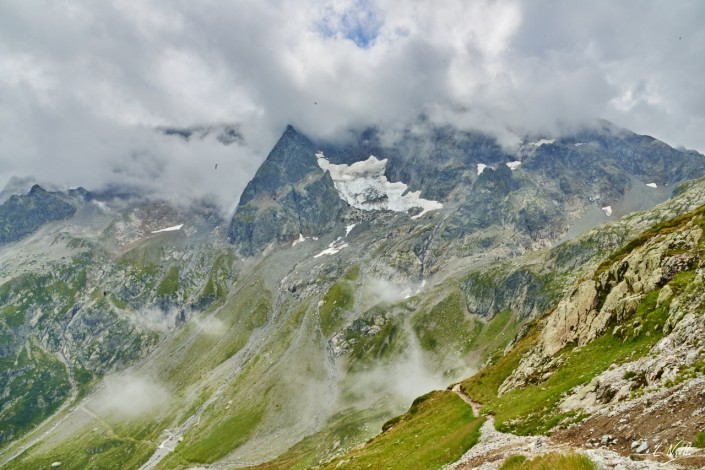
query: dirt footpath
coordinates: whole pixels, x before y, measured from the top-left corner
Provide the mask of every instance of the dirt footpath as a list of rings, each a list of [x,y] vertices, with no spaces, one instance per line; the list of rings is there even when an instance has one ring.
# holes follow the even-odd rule
[[[494,428],[494,416],[488,416],[482,427],[479,442],[465,453],[458,461],[445,468],[450,469],[468,469],[497,470],[508,456],[519,454],[530,458],[553,452],[573,452],[584,453],[601,468],[608,469],[633,470],[650,469],[658,470],[675,469],[696,469],[705,468],[705,454],[685,455],[675,449],[677,443],[691,443],[698,431],[705,429],[705,381],[696,380],[651,396],[614,406],[568,429],[559,431],[550,437],[540,436],[520,436],[499,432]],[[471,406],[477,416],[482,405],[473,401],[456,386],[452,390]],[[636,452],[635,441],[642,448],[640,453]]]

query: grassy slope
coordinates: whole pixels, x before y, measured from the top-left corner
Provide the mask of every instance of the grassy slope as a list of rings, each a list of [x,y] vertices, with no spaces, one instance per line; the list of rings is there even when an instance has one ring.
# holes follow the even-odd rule
[[[654,311],[653,297],[645,299],[639,313],[652,327],[643,329],[641,335],[613,337],[610,333],[584,348],[563,350],[567,359],[549,380],[497,398],[497,388],[518,364],[521,357],[537,337],[537,328],[531,329],[508,355],[495,359],[487,369],[462,384],[470,396],[487,404],[487,409],[496,413],[498,424],[521,433],[542,432],[563,417],[557,415],[552,406],[564,392],[573,386],[589,380],[604,369],[610,363],[643,354],[659,336],[660,313]],[[464,420],[455,420],[448,413],[453,401],[461,401],[447,392],[435,392],[453,398],[426,400],[418,403],[392,427],[362,448],[353,451],[342,459],[353,459],[345,463],[347,468],[366,465],[388,464],[388,468],[400,468],[405,456],[413,456],[413,467],[419,463],[419,452],[415,447],[417,434],[430,442],[454,443],[445,447],[430,446],[423,454],[421,462],[431,468],[454,452],[453,460],[474,442],[470,436],[480,428],[481,420],[470,417]],[[260,408],[244,410],[240,407],[234,407],[218,424],[220,431],[201,435],[192,446],[183,448],[179,455],[186,461],[206,462],[226,453],[244,439],[248,431],[240,432],[243,428],[252,429],[259,419]],[[239,306],[248,308],[224,308],[231,314],[218,316],[241,334],[262,324],[269,306],[256,295],[238,299]],[[220,363],[239,348],[219,339],[202,340],[198,342],[196,357],[207,357],[208,368]],[[182,378],[195,379],[204,364],[199,361],[192,363],[186,360],[170,378],[172,383]],[[110,435],[95,445],[106,459],[90,460],[98,469],[112,457],[109,451],[112,447]],[[132,442],[123,434],[118,440],[124,443],[127,454],[129,448],[135,448],[134,455],[148,455],[150,442]],[[486,337],[490,337],[496,331],[504,331],[505,318],[500,314],[485,327]],[[335,296],[329,304],[340,308],[339,299],[350,295]],[[239,315],[242,309],[255,314],[245,318]],[[328,315],[329,325],[336,323],[335,315]],[[354,284],[355,279],[342,279],[344,283]],[[251,420],[253,426],[238,426]],[[227,435],[228,443],[224,447],[221,441]],[[477,425],[477,429],[471,430],[470,421]],[[218,352],[209,358],[206,351]],[[213,408],[212,412],[216,415],[221,408]],[[151,444],[156,434],[150,434]],[[442,420],[443,426],[433,425]],[[260,290],[260,286],[254,286],[253,291]],[[396,453],[404,449],[404,456]],[[652,336],[646,336],[645,331],[650,331]]]
[[[499,397],[496,390],[518,365],[521,358],[539,336],[536,327],[517,344],[513,350],[479,373],[463,382],[461,387],[473,399],[485,404],[485,411],[495,414],[498,429],[519,434],[529,434],[544,433],[563,420],[570,420],[575,415],[560,413],[556,406],[559,401],[570,389],[588,382],[605,370],[613,363],[631,360],[647,354],[649,350],[662,336],[662,326],[667,317],[667,306],[655,307],[658,291],[652,291],[643,300],[634,317],[644,325],[642,330],[627,330],[620,332],[618,336],[608,333],[581,348],[566,347],[560,354],[566,358],[548,379],[507,393]]]
[[[386,409],[373,406],[363,410],[345,409],[331,418],[324,429],[312,435],[308,436],[275,459],[255,467],[256,470],[301,470],[310,468],[328,460],[336,454],[340,449],[344,449],[359,441],[359,436],[365,436],[368,432],[369,422],[378,422],[388,416]]]
[[[412,317],[411,324],[422,348],[440,362],[446,362],[454,357],[465,357],[470,364],[481,364],[497,352],[503,350],[516,334],[521,326],[509,308],[487,320],[468,313],[462,293],[453,288],[442,300],[430,305],[422,305]],[[430,296],[431,301],[437,296]]]
[[[245,345],[252,331],[265,323],[270,310],[269,293],[255,280],[242,289],[219,309],[212,320],[219,331],[199,333],[198,329],[203,327],[198,325],[190,326],[191,331],[184,330],[178,335],[183,337],[172,342],[174,349],[169,348],[169,354],[183,359],[169,362],[169,368],[160,370],[161,379],[173,384],[202,382],[216,368],[235,354]],[[200,422],[189,431],[184,441],[165,463],[172,462],[178,466],[188,463],[206,463],[215,461],[237,447],[249,437],[261,419],[264,409],[262,400],[228,406],[220,400],[209,407],[204,413]],[[214,390],[206,388],[187,414],[195,410]],[[234,391],[223,396],[228,397],[235,394]]]
[[[268,434],[274,419],[278,429],[296,428],[298,422],[315,414],[315,410],[304,408],[297,410],[296,404],[306,402],[311,383],[321,383],[325,373],[321,368],[322,363],[310,341],[317,333],[318,315],[310,305],[294,303],[281,305],[282,312],[289,312],[278,317],[281,321],[271,326],[264,338],[268,344],[248,360],[222,391],[219,397],[212,402],[201,416],[200,423],[190,429],[175,451],[164,460],[158,468],[186,468],[199,463],[211,463],[225,456],[259,433]],[[261,287],[256,287],[252,293],[261,292]],[[298,349],[303,348],[311,353],[307,355]],[[287,377],[286,383],[281,381],[281,377]],[[239,293],[235,298],[243,298]],[[304,342],[301,338],[310,339]]]
[[[106,416],[97,422],[101,424],[98,431],[86,431],[76,435],[64,436],[55,443],[26,454],[12,463],[18,468],[42,468],[55,461],[64,461],[62,468],[113,468],[116,461],[121,461],[121,468],[136,468],[150,456],[159,442],[162,429],[181,421],[190,405],[192,409],[204,401],[212,390],[201,390],[195,402],[186,384],[198,383],[212,370],[240,350],[253,330],[265,323],[269,309],[269,294],[256,279],[251,279],[235,296],[231,297],[214,315],[212,331],[197,323],[189,323],[164,345],[158,369],[150,370],[151,361],[147,363],[141,373],[152,376],[173,392],[171,396],[172,402],[156,414],[130,419]],[[195,449],[195,453],[216,451],[223,455],[232,448],[206,436],[201,447]],[[226,424],[241,423],[244,417],[251,417],[249,412],[233,408],[231,412],[223,415],[225,432],[232,433],[233,429]],[[165,355],[171,359],[164,360]]]
[[[178,450],[178,456],[186,462],[193,463],[211,463],[221,458],[234,449],[238,447],[248,439],[254,431],[257,424],[261,421],[263,412],[262,403],[255,403],[253,407],[246,403],[243,403],[232,410],[228,410],[220,421],[209,420],[209,428],[189,441],[193,443]]]
[[[27,458],[26,454],[18,459],[14,460],[9,468],[23,470],[51,468],[52,462],[62,462],[61,469],[97,469],[138,468],[154,451],[156,446],[128,436],[118,436],[108,429],[97,426],[95,430],[71,436],[73,441],[78,445],[65,446],[52,452]]]
[[[598,468],[587,456],[580,454],[565,454],[551,453],[528,460],[522,456],[510,456],[498,470],[594,470]]]
[[[336,282],[331,286],[323,298],[323,304],[319,309],[321,328],[325,336],[329,336],[343,325],[346,312],[351,311],[354,305],[356,288],[359,277],[359,266],[353,266]]]
[[[461,387],[464,392],[474,400],[480,403],[488,403],[497,398],[499,388],[502,383],[518,366],[524,354],[532,347],[536,344],[540,332],[538,326],[534,325],[529,328],[529,332],[519,340],[507,354],[495,357],[489,365],[481,370],[476,374],[461,383]]]
[[[454,291],[445,298],[427,310],[423,309],[413,317],[413,328],[419,340],[421,347],[428,351],[436,353],[449,350],[460,350],[466,353],[473,340],[478,334],[481,327],[480,322],[469,319],[466,313],[465,302],[460,292]]]
[[[498,429],[523,434],[545,433],[560,422],[566,423],[581,417],[560,413],[555,407],[563,395],[574,387],[588,382],[605,370],[613,363],[633,360],[646,354],[663,335],[662,327],[667,317],[668,304],[656,308],[659,289],[646,293],[629,324],[608,333],[581,348],[567,347],[560,353],[565,359],[547,380],[531,384],[498,397],[497,389],[519,364],[522,357],[538,340],[538,327],[534,326],[525,337],[521,339],[509,353],[497,359],[477,374],[461,383],[463,390],[475,400],[485,404],[485,410],[496,415]],[[705,225],[705,208],[700,208],[690,213],[656,225],[608,257],[595,272],[601,273],[655,236],[667,234],[682,227],[691,220],[701,225]],[[685,270],[676,276],[668,283],[675,292],[682,291],[693,277],[692,270]],[[643,326],[634,328],[635,321]]]
[[[382,469],[405,469],[409,468],[424,469],[439,468],[446,464],[456,460],[479,439],[479,429],[484,419],[473,416],[471,408],[454,393],[447,391],[436,391],[417,398],[407,413],[385,424],[386,430],[363,446],[355,449],[323,466],[324,469],[344,468],[351,469],[375,468]]]
[[[469,351],[473,351],[478,357],[480,361],[485,361],[498,351],[502,351],[516,335],[521,325],[513,317],[511,310],[506,310],[497,314],[490,320],[482,324],[480,331],[473,339],[468,348]]]
[[[177,266],[171,266],[162,279],[157,287],[156,292],[156,296],[161,297],[170,298],[176,296],[179,286],[179,270]]]

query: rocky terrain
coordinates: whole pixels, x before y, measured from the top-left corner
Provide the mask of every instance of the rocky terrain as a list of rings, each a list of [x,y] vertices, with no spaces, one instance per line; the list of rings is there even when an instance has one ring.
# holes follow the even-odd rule
[[[593,273],[583,277],[552,310],[534,325],[536,334],[511,371],[497,385],[495,398],[490,398],[489,413],[494,406],[504,421],[497,427],[524,434],[538,431],[550,435],[548,449],[566,447],[588,453],[595,461],[605,463],[598,457],[606,450],[632,459],[623,463],[616,457],[610,465],[625,468],[700,468],[705,462],[705,454],[697,447],[703,428],[703,383],[701,374],[703,325],[702,268],[703,228],[705,224],[702,206],[687,214],[656,224],[602,261]],[[509,396],[520,397],[533,390],[545,393],[545,401],[518,413],[505,413]],[[490,445],[486,453],[474,447],[468,459],[478,462],[499,452]],[[481,396],[478,378],[471,378],[462,384],[470,395]],[[582,373],[579,377],[554,379],[557,375]],[[509,448],[501,446],[503,459],[510,455]],[[577,361],[592,361],[592,365],[577,365]]]
[[[395,460],[392,448],[424,429],[430,441],[448,442],[448,452],[430,447],[422,454],[432,469],[448,464],[470,451],[460,462],[501,463],[494,443],[506,437],[532,455],[563,449],[585,452],[596,461],[626,463],[630,454],[668,453],[695,441],[699,432],[702,338],[701,258],[705,186],[705,157],[601,122],[572,136],[533,136],[511,152],[483,134],[440,128],[390,138],[376,128],[354,133],[342,142],[314,142],[289,126],[243,194],[230,223],[203,205],[186,208],[121,194],[49,193],[36,186],[29,194],[10,197],[0,209],[11,237],[0,250],[3,271],[0,286],[0,464],[10,468],[111,468],[118,460],[124,468],[303,468],[368,462],[367,448]],[[460,394],[482,404],[480,418],[456,393],[432,392],[463,380]],[[202,130],[163,130],[190,140]],[[664,416],[661,426],[637,417]]]

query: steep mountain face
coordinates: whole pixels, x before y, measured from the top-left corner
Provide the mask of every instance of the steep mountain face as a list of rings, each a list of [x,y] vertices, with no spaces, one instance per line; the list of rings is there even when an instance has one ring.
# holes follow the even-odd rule
[[[612,330],[613,323],[634,317],[629,299],[646,292],[645,270],[658,266],[668,273],[670,261],[647,263],[632,274],[618,270],[603,279],[590,274],[614,251],[649,227],[705,204],[702,180],[676,187],[675,197],[653,209],[617,220],[624,213],[652,207],[670,194],[678,181],[705,174],[705,156],[673,149],[649,138],[603,124],[573,136],[529,139],[518,150],[505,150],[487,135],[443,129],[402,133],[392,138],[376,129],[355,134],[345,143],[313,142],[289,126],[244,192],[228,228],[206,210],[179,211],[166,204],[94,200],[78,202],[71,220],[47,223],[24,238],[0,248],[2,316],[0,398],[1,439],[0,462],[16,468],[38,468],[62,461],[62,468],[110,467],[118,458],[124,468],[183,468],[206,465],[231,468],[263,464],[264,468],[305,468],[323,463],[376,435],[388,419],[406,410],[416,396],[466,378],[489,361],[484,384],[464,387],[469,395],[496,411],[498,424],[516,432],[543,432],[551,422],[581,413],[555,408],[543,418],[517,408],[504,422],[499,410],[517,393],[537,394],[544,381],[564,377],[555,370],[568,353],[593,344]],[[433,449],[424,458],[438,466],[463,453],[482,423],[455,394],[434,393],[412,405],[412,415],[383,426],[388,430],[401,421],[409,434],[444,432],[455,447],[443,458]],[[439,416],[456,416],[461,431],[422,424]],[[542,316],[553,310],[563,312],[563,322]],[[596,299],[581,301],[591,285]],[[629,283],[638,278],[643,285],[638,293]],[[608,294],[624,281],[620,296]],[[613,220],[579,237],[574,235]],[[588,310],[568,307],[574,301]]]
[[[289,126],[243,193],[228,232],[229,237],[242,253],[248,256],[260,254],[267,245],[272,242],[279,244],[293,241],[301,235],[305,237],[320,236],[330,232],[343,206],[330,177],[318,167],[313,144],[305,137]]]

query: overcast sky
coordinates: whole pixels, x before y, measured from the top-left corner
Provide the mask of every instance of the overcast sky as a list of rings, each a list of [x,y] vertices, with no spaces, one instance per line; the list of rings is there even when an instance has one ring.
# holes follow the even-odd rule
[[[392,127],[423,112],[437,122],[490,131],[509,144],[526,132],[550,133],[599,117],[674,145],[705,151],[705,2],[699,1],[427,1],[374,0],[292,1],[260,0],[224,1],[158,0],[1,0],[0,5],[0,188],[13,176],[34,176],[39,182],[96,189],[109,182],[134,183],[169,198],[214,195],[223,207],[233,204],[288,122],[314,137],[328,137],[345,128],[373,124]],[[154,133],[154,126],[188,126],[236,122],[245,142],[224,147],[212,137],[187,141]]]

